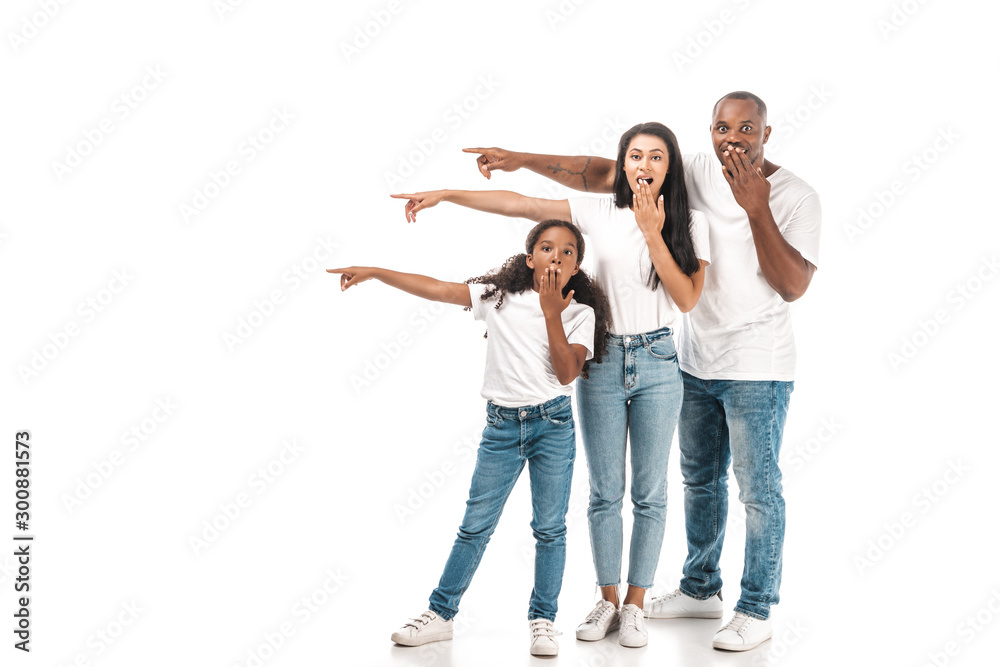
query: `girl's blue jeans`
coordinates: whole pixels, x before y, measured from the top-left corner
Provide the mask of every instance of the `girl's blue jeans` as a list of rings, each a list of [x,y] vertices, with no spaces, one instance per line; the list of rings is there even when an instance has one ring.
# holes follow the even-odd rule
[[[461,599],[469,585],[513,487],[525,465],[529,468],[532,502],[532,530],[536,541],[534,586],[529,603],[528,618],[555,620],[565,564],[566,540],[566,520],[575,454],[575,430],[570,397],[561,396],[539,405],[510,408],[487,403],[487,422],[479,448],[465,515],[438,586],[430,596],[430,609],[446,620],[455,617]]]

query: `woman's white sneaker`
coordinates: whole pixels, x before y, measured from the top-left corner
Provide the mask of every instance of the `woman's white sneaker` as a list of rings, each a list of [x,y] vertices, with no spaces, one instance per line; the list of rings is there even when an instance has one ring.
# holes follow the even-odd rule
[[[646,646],[648,642],[648,633],[645,626],[645,620],[643,614],[643,610],[636,605],[632,604],[624,604],[620,613],[619,642],[622,646],[636,648]]]
[[[645,606],[644,613],[647,618],[656,619],[689,618],[707,618],[712,619],[723,618],[723,605],[721,597],[718,593],[705,600],[699,600],[688,595],[679,589],[665,595],[654,597]]]
[[[588,615],[583,623],[576,629],[576,636],[578,640],[589,641],[596,641],[604,638],[610,630],[617,628],[619,623],[619,615],[616,606],[608,601],[602,599]]]
[[[419,646],[430,642],[448,640],[453,639],[453,628],[454,624],[452,620],[446,620],[429,610],[424,612],[418,617],[412,619],[392,635],[391,640],[396,643],[407,646]]]
[[[556,656],[558,653],[558,644],[555,637],[563,634],[555,630],[552,622],[546,619],[539,619],[533,619],[529,621],[529,630],[531,638],[530,651],[530,655],[541,656]]]
[[[744,651],[754,648],[772,637],[772,624],[770,619],[761,620],[736,612],[731,620],[716,633],[712,644],[714,648],[732,651]]]

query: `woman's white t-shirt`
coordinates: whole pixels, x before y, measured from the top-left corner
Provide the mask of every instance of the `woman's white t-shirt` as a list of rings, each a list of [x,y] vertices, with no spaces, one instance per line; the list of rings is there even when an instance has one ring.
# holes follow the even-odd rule
[[[588,253],[595,257],[595,278],[608,296],[613,320],[610,332],[617,335],[648,333],[667,326],[675,327],[679,320],[679,312],[661,282],[654,291],[647,285],[653,268],[647,243],[636,221],[634,212],[627,207],[616,208],[613,195],[600,197],[574,197],[568,199],[573,223],[588,237]],[[691,209],[689,224],[696,258],[711,262],[707,218],[699,211]]]
[[[483,284],[469,284],[474,319],[486,321],[488,329],[488,340],[482,396],[497,405],[508,407],[518,407],[541,404],[559,396],[572,394],[572,385],[562,385],[556,377],[549,348],[547,330],[537,291],[529,290],[518,293],[507,293],[499,310],[495,308],[499,295],[484,301],[480,298],[488,287]],[[595,314],[592,307],[571,300],[561,316],[568,343],[584,345],[587,350],[586,359],[592,359],[595,345]]]

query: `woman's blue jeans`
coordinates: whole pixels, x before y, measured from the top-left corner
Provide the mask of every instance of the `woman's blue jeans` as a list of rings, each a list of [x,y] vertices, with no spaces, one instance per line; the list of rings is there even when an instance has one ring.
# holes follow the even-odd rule
[[[599,364],[590,362],[588,379],[579,379],[577,385],[581,430],[589,468],[590,498],[588,513],[592,550],[599,587],[620,584],[623,546],[622,504],[625,491],[627,443],[630,447],[633,524],[629,556],[628,584],[643,588],[652,587],[664,535],[668,454],[681,407],[683,387],[671,331],[666,327],[650,333],[624,336],[608,335],[608,353]]]
[[[529,469],[532,501],[532,529],[536,541],[534,586],[529,603],[528,619],[542,618],[554,621],[565,567],[567,513],[575,454],[575,430],[570,397],[561,396],[539,405],[510,408],[487,403],[487,422],[479,448],[465,515],[438,586],[430,596],[430,609],[446,620],[457,615],[459,603],[470,583],[511,491],[526,463]]]

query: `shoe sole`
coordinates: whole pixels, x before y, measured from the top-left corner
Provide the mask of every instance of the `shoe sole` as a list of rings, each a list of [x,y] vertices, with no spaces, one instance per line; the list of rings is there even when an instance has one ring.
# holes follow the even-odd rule
[[[646,615],[646,618],[653,619],[669,619],[684,618],[707,619],[717,619],[722,618],[723,614],[722,609],[717,611],[689,612],[659,613],[655,612]]]
[[[766,641],[770,640],[773,636],[769,636],[764,638],[753,644],[725,644],[727,643],[713,641],[713,648],[715,649],[734,652],[740,652],[754,649]]]
[[[548,647],[536,648],[532,647],[529,653],[534,656],[554,656],[558,655],[558,647],[550,648]]]
[[[431,642],[449,640],[453,639],[453,632],[445,632],[432,635],[412,637],[405,636],[395,632],[390,639],[395,643],[405,646],[420,646]]]
[[[619,644],[624,647],[633,648],[640,648],[646,646],[648,643],[648,637],[639,638],[635,639],[626,639],[619,637]]]
[[[596,632],[587,633],[587,631],[581,633],[578,629],[576,633],[577,640],[586,641],[598,641],[605,638],[610,631],[618,629],[620,623],[616,622],[611,625],[608,628],[603,634],[599,634]]]

